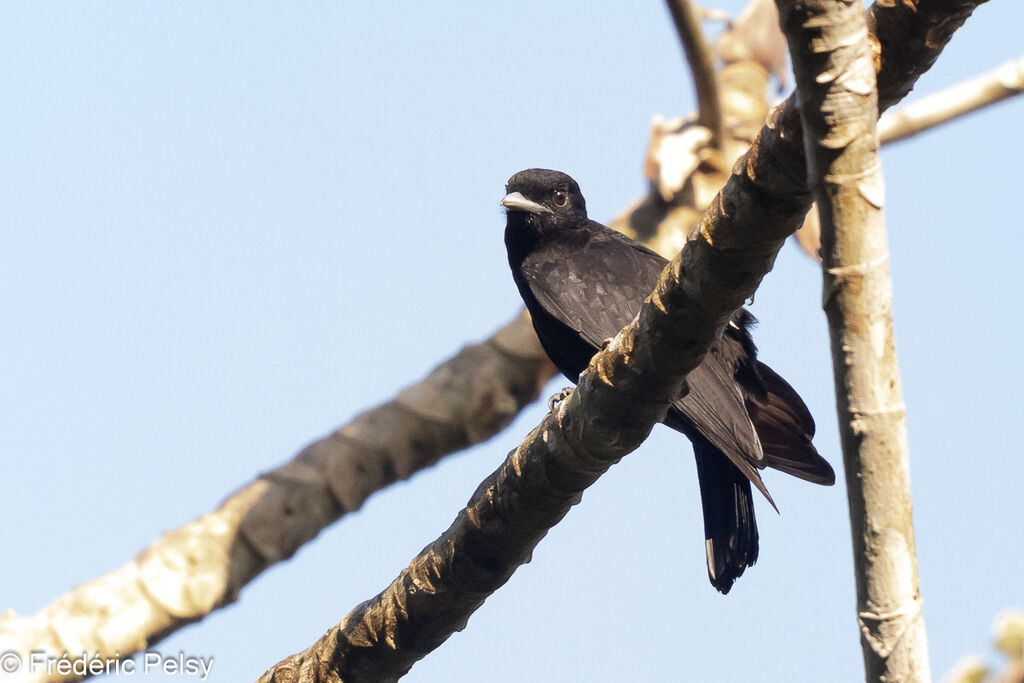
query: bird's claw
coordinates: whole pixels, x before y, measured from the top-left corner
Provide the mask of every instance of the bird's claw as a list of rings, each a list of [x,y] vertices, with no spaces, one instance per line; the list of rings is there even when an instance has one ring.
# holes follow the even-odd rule
[[[552,395],[548,400],[548,404],[549,412],[554,412],[559,403],[566,399],[572,393],[573,389],[572,387],[565,387],[558,393]]]

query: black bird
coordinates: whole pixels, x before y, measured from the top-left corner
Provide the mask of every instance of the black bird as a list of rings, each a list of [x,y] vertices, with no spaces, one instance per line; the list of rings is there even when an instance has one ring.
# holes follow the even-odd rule
[[[766,365],[758,361],[749,329],[756,320],[742,308],[696,369],[688,375],[689,393],[670,407],[664,423],[687,436],[694,446],[703,511],[708,571],[712,586],[726,594],[737,577],[758,558],[758,538],[750,482],[775,506],[757,471],[769,466],[813,483],[833,485],[835,472],[810,443],[816,428],[807,407],[789,384]],[[668,261],[658,254],[587,217],[585,202],[576,182],[565,173],[531,168],[511,176],[501,203],[507,210],[505,241],[512,273],[544,349],[561,372],[574,383],[597,350],[634,318]]]

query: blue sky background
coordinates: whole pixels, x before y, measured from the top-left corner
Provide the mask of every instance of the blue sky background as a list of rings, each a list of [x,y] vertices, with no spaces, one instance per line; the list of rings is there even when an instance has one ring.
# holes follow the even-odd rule
[[[505,261],[499,200],[510,174],[533,165],[566,170],[580,182],[593,218],[608,220],[643,190],[642,161],[652,114],[679,115],[693,109],[692,85],[662,3],[525,2],[511,5],[390,3],[12,3],[0,4],[0,481],[0,608],[31,614],[74,586],[121,565],[161,534],[214,507],[231,491],[422,375],[468,340],[483,339],[521,305]],[[406,681],[862,680],[844,485],[821,489],[777,474],[767,478],[782,515],[759,503],[762,557],[724,598],[707,583],[694,467],[687,442],[659,427],[645,446],[608,472],[461,632],[413,669]],[[1023,101],[1014,101],[886,150],[884,157],[897,337],[908,416],[919,562],[933,669],[938,678],[965,652],[987,652],[992,616],[1009,605],[1024,606],[1019,385],[1024,371],[1018,294]],[[157,650],[215,657],[212,681],[250,681],[279,659],[310,644],[356,604],[374,595],[450,523],[477,485],[541,417],[536,406],[496,438],[382,493],[243,590],[240,602],[170,637]],[[841,472],[827,336],[817,267],[789,244],[756,296],[761,356],[800,390],[819,423],[818,447]],[[925,94],[1018,56],[1024,4],[995,1],[980,8],[915,91]]]

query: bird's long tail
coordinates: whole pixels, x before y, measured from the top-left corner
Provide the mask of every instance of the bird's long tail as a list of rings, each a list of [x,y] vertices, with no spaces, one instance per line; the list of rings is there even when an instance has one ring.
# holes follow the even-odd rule
[[[723,594],[728,593],[734,581],[743,574],[745,568],[754,564],[758,556],[758,535],[750,483],[746,476],[706,439],[700,438],[694,440],[694,446],[703,512],[709,578],[713,586]]]

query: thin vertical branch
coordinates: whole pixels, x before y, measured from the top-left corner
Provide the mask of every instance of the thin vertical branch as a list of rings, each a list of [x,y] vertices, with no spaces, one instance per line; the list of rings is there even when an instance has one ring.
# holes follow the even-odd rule
[[[709,144],[712,148],[721,150],[724,140],[724,129],[721,103],[713,57],[704,37],[699,19],[690,0],[667,0],[667,4],[677,32],[680,37],[693,77],[698,100],[698,123],[711,133]]]
[[[778,0],[781,22],[790,46],[803,124],[808,180],[820,210],[824,281],[823,301],[830,328],[838,410],[852,530],[859,622],[867,681],[930,681],[930,677],[912,521],[906,427],[893,333],[892,295],[883,212],[883,186],[877,130],[878,94],[869,37],[861,0]]]

